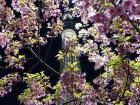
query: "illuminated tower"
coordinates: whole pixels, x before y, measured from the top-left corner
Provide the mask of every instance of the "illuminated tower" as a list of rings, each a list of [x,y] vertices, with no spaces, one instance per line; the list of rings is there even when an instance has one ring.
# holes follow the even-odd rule
[[[62,33],[62,50],[67,51],[69,51],[67,52],[71,54],[67,57],[64,57],[64,59],[61,64],[61,70],[64,70],[68,65],[68,63],[72,63],[80,61],[78,59],[78,56],[77,55],[73,55],[75,54],[71,51],[69,50],[76,48],[74,47],[78,44],[76,43],[75,42],[76,37],[77,39],[76,33],[74,27],[75,29],[75,25],[74,18],[70,12],[68,11],[67,10],[63,16],[64,28],[64,29]]]

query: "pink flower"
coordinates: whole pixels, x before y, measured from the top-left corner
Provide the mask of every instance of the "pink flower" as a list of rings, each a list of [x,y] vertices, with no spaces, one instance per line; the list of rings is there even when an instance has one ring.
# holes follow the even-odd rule
[[[100,23],[105,23],[109,20],[107,16],[105,16],[105,14],[101,12],[99,13],[98,13],[94,15],[89,17],[91,21],[92,20],[93,22]]]
[[[0,0],[0,7],[6,5],[6,4],[5,0]]]
[[[19,6],[19,2],[18,4],[17,0],[12,0],[12,4],[11,5],[15,11],[16,10],[18,13],[20,11]]]
[[[138,42],[140,42],[140,35],[136,35],[135,37]]]
[[[103,25],[99,25],[98,28],[99,32],[103,34],[107,34],[109,31],[109,26]]]
[[[107,9],[107,12],[109,15],[111,17],[115,15],[118,16],[122,15],[124,10],[123,10],[122,6],[117,6],[119,7],[111,7]]]
[[[49,13],[50,14],[48,10],[45,10],[45,17],[49,17]]]
[[[76,2],[76,6],[80,8],[85,8],[83,9],[88,8],[89,4],[88,0],[86,1],[78,1]]]
[[[22,16],[28,16],[26,15],[32,16],[32,12],[30,8],[26,5],[22,5],[20,8],[21,17]]]
[[[140,4],[136,6],[133,8],[133,11],[134,15],[140,15]]]
[[[133,5],[134,7],[135,1],[133,0],[124,0],[122,4],[122,7],[127,10],[131,10],[132,8]]]
[[[9,39],[5,38],[7,37],[2,34],[4,33],[0,33],[0,45],[2,48],[6,46],[6,45],[9,41]]]
[[[137,4],[140,4],[140,0],[135,0]]]
[[[115,7],[111,7],[107,9],[107,13],[108,13],[110,17],[114,16],[116,11]]]
[[[118,16],[123,15],[123,11],[124,11],[122,7],[123,6],[119,6],[115,8],[115,15]]]

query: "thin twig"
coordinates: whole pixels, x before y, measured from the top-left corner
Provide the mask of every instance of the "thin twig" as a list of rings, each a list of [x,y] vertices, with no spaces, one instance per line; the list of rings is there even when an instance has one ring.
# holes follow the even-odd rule
[[[47,68],[50,68],[48,69],[58,75],[60,75],[60,73],[58,72],[50,66],[40,58],[38,56],[33,50],[34,49],[30,48],[31,53],[35,56],[33,57],[36,57],[38,61],[42,64]]]

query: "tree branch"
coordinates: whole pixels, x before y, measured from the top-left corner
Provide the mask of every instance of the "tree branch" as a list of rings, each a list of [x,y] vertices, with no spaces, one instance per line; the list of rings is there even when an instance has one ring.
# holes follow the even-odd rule
[[[40,58],[38,56],[33,50],[31,47],[30,50],[31,52],[37,60],[42,64],[45,66],[43,67],[49,68],[47,69],[53,72],[58,75],[60,75],[60,73],[55,70],[45,62]]]

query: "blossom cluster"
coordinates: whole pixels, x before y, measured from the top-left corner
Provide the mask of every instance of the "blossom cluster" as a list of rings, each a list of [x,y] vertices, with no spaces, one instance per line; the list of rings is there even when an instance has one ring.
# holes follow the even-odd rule
[[[46,75],[42,72],[34,74],[29,74],[27,73],[25,78],[24,76],[24,82],[26,82],[28,86],[28,88],[24,90],[24,92],[20,94],[18,98],[19,98],[20,102],[25,105],[37,104],[38,105],[43,105],[43,103],[42,103],[43,101],[41,103],[40,99],[46,96],[46,89],[50,87],[51,87],[49,81],[48,82],[48,77],[46,77]]]
[[[83,1],[78,0],[74,0],[76,8],[77,14],[80,15],[83,20],[84,21],[88,19],[89,20],[92,22],[94,22],[94,27],[96,27],[98,32],[105,34],[110,31],[114,30],[112,26],[112,23],[119,19],[119,21],[125,24],[125,21],[129,21],[131,23],[130,21],[136,21],[136,23],[139,19],[139,11],[140,13],[139,6],[139,1],[137,0],[124,0],[123,2],[119,2],[119,0],[109,0],[103,1],[97,0],[91,1],[93,0],[81,0]],[[126,25],[120,24],[123,25],[123,29],[127,28],[131,28],[131,25]]]
[[[98,91],[95,91],[98,95],[99,100],[103,100],[103,104],[126,104],[126,102],[131,105],[132,103],[139,104],[138,100],[139,94],[138,96],[139,84],[139,62],[139,40],[140,30],[139,26],[140,14],[139,15],[140,9],[139,10],[140,2],[137,0],[107,0],[103,1],[99,0],[72,0],[75,4],[75,8],[73,12],[78,16],[80,15],[82,23],[78,23],[75,28],[79,31],[78,36],[82,40],[82,44],[79,46],[77,48],[80,53],[88,56],[89,61],[95,63],[95,69],[99,69],[102,67],[104,68],[105,72],[95,79],[94,83],[99,85]],[[138,55],[136,57],[130,56],[132,54]],[[93,25],[89,25],[89,23],[92,24]],[[111,85],[111,81],[113,81]]]
[[[9,74],[6,76],[0,79],[0,97],[4,97],[6,95],[10,92],[12,91],[12,89],[13,85],[14,85],[19,82],[21,81],[21,80],[20,76],[16,73],[12,74]]]
[[[12,0],[12,2],[9,7],[8,5],[7,7],[6,2],[5,0],[1,0],[0,3],[0,29],[1,27],[0,36],[0,45],[2,49],[6,55],[3,60],[3,61],[7,63],[7,65],[5,65],[9,68],[11,67],[15,67],[18,69],[24,69],[24,64],[26,61],[26,59],[22,59],[20,63],[19,60],[20,62],[19,56],[21,56],[20,51],[23,49],[30,47],[38,47],[38,44],[43,45],[47,43],[47,40],[48,36],[51,37],[58,36],[58,35],[61,31],[63,27],[62,19],[61,21],[60,18],[62,15],[60,11],[59,5],[61,1],[57,0],[58,1],[50,1],[52,0],[47,1],[41,0],[37,2],[36,0]],[[47,32],[47,35],[42,35],[40,34],[42,27],[43,22],[45,22],[50,23],[50,27],[49,26],[46,28],[50,28],[50,31],[51,32]],[[47,20],[51,18],[53,18],[51,17],[55,17],[50,21]],[[58,18],[56,22],[54,18]],[[43,15],[41,14],[45,14],[45,16]]]

